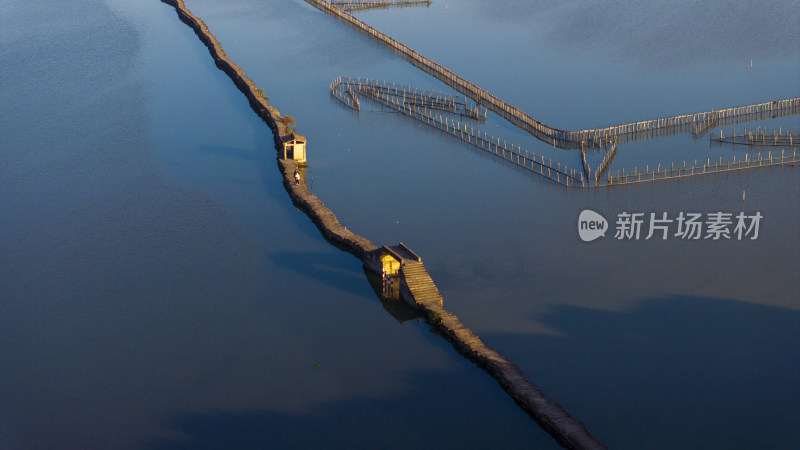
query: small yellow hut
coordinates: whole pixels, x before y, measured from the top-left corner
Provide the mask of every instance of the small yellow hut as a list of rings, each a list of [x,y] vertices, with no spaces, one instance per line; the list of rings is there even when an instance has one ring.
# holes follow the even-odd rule
[[[398,275],[402,265],[402,257],[396,252],[390,248],[382,245],[382,253],[380,258],[383,271],[387,277],[393,277]]]
[[[283,143],[284,159],[291,159],[300,163],[306,163],[306,139],[304,136],[297,134],[290,134],[282,138]]]

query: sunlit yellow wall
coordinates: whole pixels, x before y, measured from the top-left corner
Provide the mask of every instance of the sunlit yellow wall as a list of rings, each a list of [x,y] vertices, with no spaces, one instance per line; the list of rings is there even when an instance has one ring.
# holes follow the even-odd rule
[[[400,262],[396,260],[396,259],[389,255],[385,255],[381,257],[382,265],[386,275],[392,276],[397,275],[400,269]]]

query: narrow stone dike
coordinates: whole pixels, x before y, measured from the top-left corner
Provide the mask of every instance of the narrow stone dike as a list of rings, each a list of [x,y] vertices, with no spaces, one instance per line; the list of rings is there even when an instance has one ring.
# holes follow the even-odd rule
[[[475,362],[494,378],[535,421],[566,448],[585,449],[606,448],[589,433],[583,423],[572,418],[563,407],[548,400],[539,388],[526,377],[518,366],[487,346],[454,315],[445,309],[440,295],[431,280],[425,294],[416,294],[414,283],[421,279],[425,282],[430,279],[420,261],[403,261],[401,272],[401,298],[410,305],[426,314],[430,325],[436,327],[453,345],[458,351]],[[294,172],[297,167],[295,161],[278,158],[278,164],[284,179],[284,186],[294,205],[306,213],[327,240],[337,247],[357,257],[370,269],[379,272],[381,249],[367,239],[352,232],[340,223],[333,212],[315,195],[309,192],[305,184],[294,182]],[[276,150],[282,149],[283,138],[289,134],[278,110],[268,103],[263,93],[225,53],[218,41],[202,20],[189,11],[183,0],[160,0],[175,8],[180,19],[195,31],[200,39],[207,47],[218,68],[225,72],[248,99],[252,108],[273,131]]]

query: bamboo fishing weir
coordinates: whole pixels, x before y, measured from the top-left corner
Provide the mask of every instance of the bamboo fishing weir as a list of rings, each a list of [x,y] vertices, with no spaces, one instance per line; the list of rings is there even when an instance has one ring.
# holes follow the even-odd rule
[[[329,86],[331,95],[344,105],[356,111],[361,111],[360,95],[374,102],[434,128],[478,149],[486,151],[495,157],[536,174],[549,181],[568,188],[608,187],[636,183],[668,180],[692,176],[706,175],[796,163],[796,158],[792,155],[774,159],[771,152],[764,159],[760,155],[753,160],[726,162],[720,161],[716,164],[696,162],[687,167],[685,163],[676,169],[674,164],[662,171],[659,163],[652,172],[648,165],[643,172],[635,167],[632,173],[618,170],[603,179],[617,153],[618,143],[613,141],[595,170],[591,170],[586,158],[587,146],[581,149],[582,170],[570,169],[558,162],[554,165],[551,159],[531,153],[496,137],[474,130],[474,126],[449,117],[453,115],[477,121],[485,120],[486,110],[475,104],[470,104],[466,97],[440,94],[434,95],[426,91],[376,80],[337,77]],[[770,134],[768,140],[766,131],[757,130],[746,138],[753,145],[768,145],[779,146],[798,142],[796,135],[780,132]]]
[[[348,12],[353,12],[376,9],[402,8],[407,7],[417,7],[422,6],[429,7],[432,2],[431,0],[354,0],[350,1],[331,1],[331,4],[336,7]]]
[[[470,97],[474,102],[491,110],[517,126],[529,132],[541,140],[563,148],[581,148],[579,143],[568,142],[564,131],[555,129],[537,121],[520,110],[510,105],[433,61],[425,57],[403,44],[368,25],[344,11],[323,0],[306,0],[306,2],[354,27],[387,46],[411,63],[445,83],[457,91]]]
[[[468,357],[493,376],[512,398],[564,447],[579,449],[600,449],[605,447],[590,434],[583,423],[571,417],[563,407],[550,401],[537,386],[532,383],[515,364],[487,346],[454,315],[443,307],[443,301],[420,258],[400,243],[405,251],[401,254],[394,252],[400,263],[400,297],[412,307],[426,314],[429,323],[438,330],[463,354]],[[283,143],[289,134],[280,114],[266,99],[263,93],[225,53],[218,41],[205,24],[187,8],[183,0],[160,0],[174,7],[180,19],[195,32],[208,49],[218,68],[224,71],[248,99],[252,108],[272,129],[276,148],[280,152],[277,161],[284,179],[283,184],[293,203],[306,214],[330,243],[359,258],[367,269],[378,271],[388,247],[379,248],[366,238],[355,234],[340,223],[333,212],[315,195],[308,190],[305,179],[295,180],[295,169],[302,169],[297,161],[282,158]]]
[[[645,121],[597,129],[569,132],[569,139],[581,142],[590,147],[598,146],[611,140],[621,143],[685,133],[692,133],[696,136],[709,129],[749,122],[778,118],[800,113],[800,97],[795,98],[744,106]]]
[[[339,19],[387,46],[409,62],[442,81],[457,91],[468,96],[476,103],[487,108],[522,129],[548,144],[565,149],[578,149],[603,147],[614,142],[620,143],[694,131],[711,126],[715,127],[785,116],[800,113],[800,97],[751,105],[624,124],[602,128],[577,131],[570,131],[557,129],[538,121],[519,109],[498,98],[396,40],[372,27],[325,0],[305,0],[315,7]]]
[[[450,114],[477,120],[485,120],[485,110],[477,105],[470,105],[466,99],[461,100],[453,96],[433,95],[424,91],[418,92],[408,87],[399,87],[375,80],[347,79],[338,76],[330,85],[331,95],[349,108],[360,110],[359,94],[381,105],[439,130],[469,145],[487,152],[498,158],[565,187],[581,186],[588,187],[588,175],[585,180],[582,172],[571,169],[559,162],[553,163],[552,158],[545,159],[544,155],[537,155],[505,141],[475,129],[468,124],[449,117]]]
[[[756,168],[787,165],[794,166],[800,161],[800,157],[794,149],[791,154],[782,150],[779,155],[770,151],[766,156],[759,152],[753,159],[747,153],[744,158],[737,161],[734,154],[733,161],[722,161],[722,158],[712,164],[709,157],[705,162],[695,160],[693,164],[687,167],[685,162],[676,168],[674,163],[669,166],[664,166],[663,171],[660,164],[654,167],[646,166],[645,170],[640,172],[637,166],[631,174],[630,170],[626,175],[624,168],[608,174],[607,186],[624,185],[629,184],[667,180],[688,177],[739,171]]]
[[[720,129],[720,136],[710,136],[711,142],[715,142],[721,144],[729,144],[733,146],[738,145],[764,147],[800,147],[800,134],[796,132],[788,132],[784,133],[782,129],[770,132],[760,127],[749,131],[744,127],[741,135],[737,134],[735,129],[732,135],[725,136]]]
[[[479,121],[486,121],[486,109],[468,101],[466,97],[460,97],[448,94],[436,94],[408,86],[393,84],[389,85],[386,81],[353,79],[344,80],[340,75],[330,85],[331,94],[347,106],[360,111],[360,103],[356,94],[361,94],[379,102],[385,97],[395,103],[405,104],[414,107],[421,107],[424,111],[428,109],[469,118]]]

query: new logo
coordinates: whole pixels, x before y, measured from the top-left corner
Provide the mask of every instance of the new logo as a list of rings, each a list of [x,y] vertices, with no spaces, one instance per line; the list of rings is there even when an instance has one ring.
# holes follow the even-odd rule
[[[605,234],[608,228],[608,223],[604,217],[598,213],[588,209],[581,212],[578,219],[578,230],[580,238],[585,242],[589,242],[601,237],[605,237]]]

